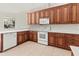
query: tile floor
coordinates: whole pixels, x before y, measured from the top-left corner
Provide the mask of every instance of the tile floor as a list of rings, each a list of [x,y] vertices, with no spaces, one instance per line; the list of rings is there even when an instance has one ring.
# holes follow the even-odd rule
[[[2,53],[0,53],[0,56],[70,56],[71,54],[71,52],[67,50],[62,49],[60,48],[48,46],[43,45],[33,42],[30,41],[26,42],[16,47],[6,51]]]

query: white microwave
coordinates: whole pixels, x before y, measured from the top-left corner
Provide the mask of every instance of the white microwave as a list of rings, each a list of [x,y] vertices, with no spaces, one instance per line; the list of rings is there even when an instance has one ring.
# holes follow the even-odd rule
[[[40,18],[40,24],[49,24],[49,18]]]

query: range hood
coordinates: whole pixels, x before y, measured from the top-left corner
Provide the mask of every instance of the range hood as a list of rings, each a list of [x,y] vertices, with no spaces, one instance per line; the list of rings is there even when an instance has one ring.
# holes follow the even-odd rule
[[[49,24],[49,18],[40,18],[40,20],[39,24]]]

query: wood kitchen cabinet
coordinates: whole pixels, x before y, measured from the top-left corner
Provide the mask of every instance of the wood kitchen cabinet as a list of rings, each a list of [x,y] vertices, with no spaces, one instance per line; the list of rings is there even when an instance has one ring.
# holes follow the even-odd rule
[[[39,11],[39,22],[43,20],[40,20],[40,18],[48,18],[49,23],[49,25],[51,21],[50,20],[50,13],[49,9],[46,9]]]
[[[31,18],[31,22],[32,24],[36,24],[36,13],[34,12],[30,13],[32,14]]]
[[[66,5],[55,7],[53,9],[53,6],[50,10],[50,14],[51,24],[64,24],[71,23],[71,5],[69,4],[67,5]]]
[[[41,18],[49,18],[50,14],[49,13],[49,9],[45,9],[38,12],[40,13],[39,16]]]
[[[77,46],[79,46],[79,35],[75,34],[71,34],[59,33],[55,33],[49,32],[48,35],[48,45],[53,46],[54,46],[66,49],[70,50],[70,45]]]
[[[73,3],[75,4],[71,4],[72,6],[72,11],[71,9],[72,14],[71,12],[72,19],[71,17],[71,23],[74,24],[78,23],[77,16],[78,13],[77,8],[77,4]]]
[[[64,34],[60,33],[56,33],[55,40],[56,38],[56,46],[58,47],[65,48],[66,44],[65,37],[64,39]]]
[[[49,12],[50,10],[50,24],[55,24],[56,20],[56,8],[50,8]]]
[[[18,32],[17,35],[17,43],[18,45],[23,43],[27,41],[29,36],[27,35],[29,34],[28,31],[24,31],[22,32]]]
[[[28,24],[37,24],[36,15],[36,13],[34,12],[30,13],[27,13]]]
[[[41,12],[37,11],[35,12],[36,16],[35,15],[36,19],[34,20],[36,20],[36,24],[39,24],[40,14],[40,13]]]
[[[56,16],[55,19],[57,20],[54,20],[55,25],[56,24],[60,24],[62,22],[61,19],[62,21],[61,14],[61,9],[62,8],[58,7],[54,10],[56,10],[56,14],[55,12]]]
[[[72,3],[68,4],[65,4],[60,6],[52,7],[38,11],[32,12],[26,15],[28,15],[28,23],[31,24],[39,24],[40,18],[49,18],[49,24],[78,24],[79,22],[79,3]]]
[[[78,14],[75,15],[75,19],[77,16],[77,23],[79,23],[79,3],[77,3],[77,9],[76,7],[77,11],[76,13]]]
[[[71,23],[71,19],[72,13],[71,15],[72,11],[71,12],[72,8],[72,5],[70,4],[65,5],[60,7],[61,9],[61,19],[63,19],[59,22],[63,24],[67,24]]]
[[[64,34],[59,33],[61,34],[57,33],[50,33],[49,31],[48,38],[48,44],[54,46],[56,46],[62,48],[66,48],[65,45],[66,47],[66,42],[64,36]]]
[[[29,37],[30,41],[38,42],[37,41],[37,32],[35,31],[29,31]]]
[[[0,34],[0,53],[3,49],[3,34]]]
[[[31,13],[27,13],[27,22],[28,24],[32,24],[32,21],[31,23],[32,19],[31,21],[32,17],[32,14]]]
[[[70,49],[70,45],[79,46],[79,35],[73,34],[67,34],[66,36],[66,40],[67,48]]]
[[[56,46],[56,42],[55,38],[54,34],[55,35],[54,33],[48,33],[48,45],[55,46]]]

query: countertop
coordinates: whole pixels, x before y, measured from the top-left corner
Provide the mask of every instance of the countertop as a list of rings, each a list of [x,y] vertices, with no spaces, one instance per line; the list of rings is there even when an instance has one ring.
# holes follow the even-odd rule
[[[70,47],[72,51],[74,56],[79,56],[79,47],[75,46],[70,46]]]
[[[61,33],[72,34],[79,34],[79,31],[77,30],[35,30],[29,29],[29,31],[33,31],[42,32],[52,32]]]
[[[0,30],[0,33],[6,33],[17,32],[24,31],[28,31],[28,29],[11,29],[7,30]]]
[[[7,33],[14,32],[27,31],[31,31],[44,32],[53,32],[60,33],[73,34],[79,34],[79,31],[77,30],[36,30],[25,28],[23,29],[14,29],[4,30],[0,30],[0,33]]]

